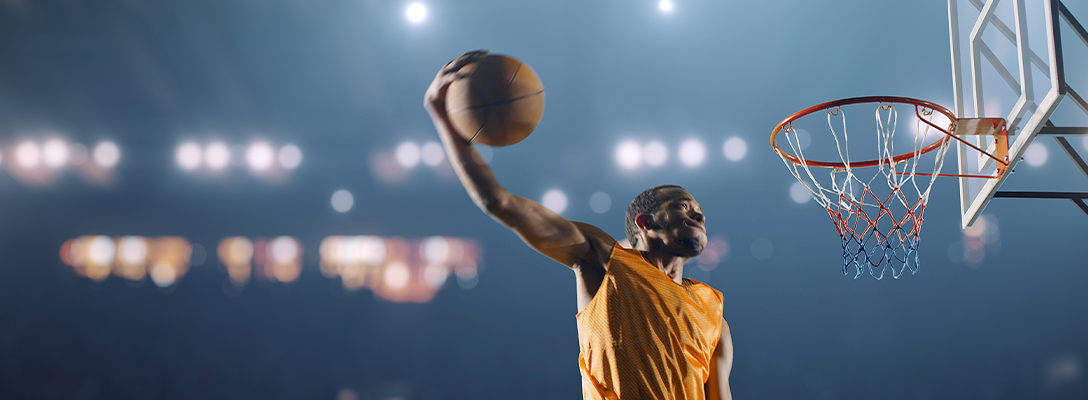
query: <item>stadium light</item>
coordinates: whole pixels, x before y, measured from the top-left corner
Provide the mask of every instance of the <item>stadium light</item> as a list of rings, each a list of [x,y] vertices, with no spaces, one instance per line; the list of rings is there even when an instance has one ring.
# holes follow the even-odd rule
[[[197,144],[191,142],[187,142],[179,146],[176,152],[176,161],[181,168],[187,170],[193,170],[200,166],[202,159],[202,152],[200,148]]]
[[[412,3],[407,7],[406,12],[406,16],[408,20],[414,23],[418,23],[423,21],[427,15],[427,9],[423,4],[419,3]]]

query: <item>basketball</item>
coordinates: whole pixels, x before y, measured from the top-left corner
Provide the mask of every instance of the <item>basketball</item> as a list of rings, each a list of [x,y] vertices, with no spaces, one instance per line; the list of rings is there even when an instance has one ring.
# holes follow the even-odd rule
[[[450,84],[447,94],[447,112],[454,127],[463,138],[472,143],[480,143],[492,146],[508,146],[524,140],[536,127],[542,116],[544,104],[544,91],[540,79],[530,66],[515,58],[503,55],[489,55],[474,63],[463,67],[459,72],[467,75]]]

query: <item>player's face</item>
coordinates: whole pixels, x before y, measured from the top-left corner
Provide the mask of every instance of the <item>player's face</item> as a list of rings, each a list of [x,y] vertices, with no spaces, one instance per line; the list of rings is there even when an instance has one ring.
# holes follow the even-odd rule
[[[685,190],[676,188],[663,189],[660,195],[663,200],[660,209],[654,214],[654,220],[658,229],[653,230],[661,235],[660,239],[666,248],[678,255],[686,257],[694,257],[700,254],[707,244],[707,238],[705,226],[705,217],[698,202]]]

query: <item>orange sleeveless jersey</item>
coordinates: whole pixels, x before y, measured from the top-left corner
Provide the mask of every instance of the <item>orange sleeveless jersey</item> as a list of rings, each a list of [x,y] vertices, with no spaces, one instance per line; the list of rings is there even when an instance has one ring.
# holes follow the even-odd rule
[[[705,399],[704,384],[708,379],[714,350],[720,338],[722,325],[722,293],[705,284],[685,278],[682,285],[678,285],[664,273],[644,259],[638,250],[627,249],[617,245],[613,246],[604,281],[591,302],[576,316],[580,349],[579,361],[585,399]]]

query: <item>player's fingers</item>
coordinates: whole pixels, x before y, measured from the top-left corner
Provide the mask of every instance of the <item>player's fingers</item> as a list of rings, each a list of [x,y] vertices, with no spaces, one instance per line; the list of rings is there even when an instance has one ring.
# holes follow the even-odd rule
[[[442,71],[443,74],[448,74],[459,70],[466,65],[476,62],[485,57],[490,53],[490,50],[473,50],[475,51],[470,51],[463,54],[446,64]]]

